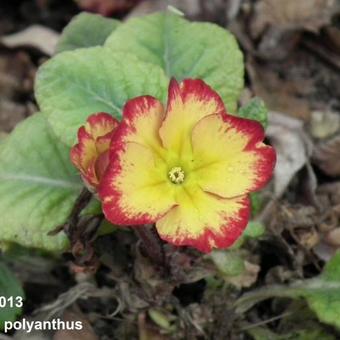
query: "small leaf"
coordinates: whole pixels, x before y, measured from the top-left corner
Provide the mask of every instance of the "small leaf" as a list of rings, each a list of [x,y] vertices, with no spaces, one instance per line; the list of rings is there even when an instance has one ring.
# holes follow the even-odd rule
[[[151,320],[157,325],[167,331],[171,331],[175,330],[174,327],[171,322],[171,316],[168,315],[163,311],[160,309],[152,308],[148,310],[148,314]]]
[[[42,114],[38,113],[20,123],[12,133],[1,146],[0,153],[0,226],[1,232],[0,241],[15,242],[27,247],[40,248],[51,251],[59,251],[65,248],[66,240],[65,235],[50,236],[46,234],[60,224],[64,223],[82,187],[78,174],[69,161],[69,148],[59,142],[51,130]]]
[[[256,120],[260,122],[263,126],[265,128],[267,127],[268,123],[268,111],[264,103],[260,98],[256,97],[244,106],[240,108],[237,115],[244,118]]]
[[[165,12],[132,19],[118,27],[108,38],[105,45],[113,51],[121,51],[133,53],[143,60],[159,65],[164,69],[168,77],[174,77],[179,81],[188,78],[201,78],[211,86],[221,95],[229,112],[235,112],[238,98],[243,87],[244,68],[243,63],[243,56],[233,35],[224,29],[214,24],[208,23],[190,23],[183,18],[170,12]]]
[[[265,233],[265,229],[264,225],[260,222],[256,221],[249,221],[249,222],[245,230],[243,235],[247,238],[257,238],[261,236]]]
[[[76,49],[103,45],[106,39],[121,23],[117,20],[111,19],[95,14],[83,12],[73,18],[69,24],[64,29],[56,47],[57,53]]]
[[[236,250],[242,247],[242,246],[247,239],[255,239],[261,237],[265,232],[265,226],[261,223],[257,221],[249,221],[247,226],[243,233],[239,238],[232,246],[229,250]]]
[[[163,70],[156,65],[139,61],[134,55],[114,53],[108,49],[99,47],[80,49],[59,54],[43,65],[39,70],[36,81],[36,98],[41,108],[46,115],[57,136],[63,140],[66,144],[71,145],[75,142],[77,131],[91,113],[104,112],[110,113],[117,118],[121,118],[121,111],[126,101],[137,96],[146,95],[151,95],[164,101],[169,80],[164,74]]]
[[[0,262],[0,297],[6,300],[6,306],[0,309],[0,330],[3,330],[4,325],[5,321],[10,321],[12,322],[16,320],[17,316],[21,314],[22,308],[15,305],[18,301],[20,303],[21,299],[20,298],[24,299],[24,292],[22,288],[20,283],[10,270],[8,269],[6,265]],[[11,307],[11,301],[7,299],[13,299]]]
[[[251,203],[252,211],[252,216],[256,216],[261,210],[263,205],[263,198],[261,194],[261,192],[254,192],[250,194]]]
[[[224,275],[229,276],[235,276],[239,275],[244,272],[245,267],[243,258],[236,252],[231,250],[213,250],[209,255],[219,271]]]

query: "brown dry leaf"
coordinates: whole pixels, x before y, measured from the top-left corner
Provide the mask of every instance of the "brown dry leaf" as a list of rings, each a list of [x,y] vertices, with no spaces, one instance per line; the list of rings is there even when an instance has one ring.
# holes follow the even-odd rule
[[[335,26],[326,26],[324,30],[327,45],[333,50],[337,53],[340,54],[340,28],[339,28]]]
[[[212,275],[212,269],[208,266],[206,264],[203,257],[198,255],[195,253],[186,252],[176,250],[174,247],[168,245],[165,247],[167,256],[170,269],[171,276],[176,285],[185,283],[186,284],[195,282],[200,280],[208,276]]]
[[[33,90],[33,81],[36,69],[35,65],[33,64],[29,55],[23,51],[18,52],[5,50],[1,52],[0,59],[0,131],[5,132],[10,132],[16,125],[20,121],[27,117],[31,113],[35,111],[34,105],[28,99]]]
[[[339,9],[339,5],[336,0],[266,0],[262,0],[257,3],[255,7],[255,17],[251,28],[257,33],[261,33],[268,24],[269,24],[284,30],[297,30],[302,29],[312,31],[318,31],[320,27],[329,24],[332,17],[337,11]]]
[[[312,136],[315,138],[323,139],[329,137],[335,133],[340,127],[340,117],[338,113],[330,111],[312,111],[311,118],[309,126],[309,130]]]
[[[313,154],[313,160],[316,165],[326,174],[330,176],[336,176],[340,175],[340,135],[336,135],[336,136],[328,141],[318,144],[315,148]]]
[[[62,317],[62,321],[75,324],[77,321],[82,323],[82,330],[61,330],[57,331],[54,335],[53,340],[97,340],[99,339],[94,332],[94,331],[88,320],[82,315],[78,313],[77,314],[71,311],[65,311]]]
[[[319,258],[324,261],[327,262],[335,255],[337,251],[337,247],[330,246],[330,245],[323,241],[322,241],[314,247],[313,251],[318,257]]]
[[[293,232],[295,236],[296,241],[302,246],[306,249],[311,249],[315,247],[320,241],[320,235],[316,229],[314,228],[296,228]]]
[[[145,296],[144,292],[142,288],[138,287],[131,282],[128,282],[128,280],[118,282],[118,292],[120,300],[121,306],[122,311],[126,309],[129,311],[134,312],[145,309],[149,307],[149,303],[145,300]]]
[[[6,132],[10,132],[17,124],[19,122],[24,119],[27,115],[27,110],[25,106],[5,99],[1,99],[0,102],[0,131]]]
[[[84,298],[94,293],[97,289],[95,286],[88,282],[81,282],[74,286],[64,293],[60,294],[56,300],[48,304],[44,305],[34,312],[35,314],[44,315],[44,320],[50,320],[56,317],[62,313],[70,306],[74,303],[80,298]]]
[[[275,112],[270,112],[269,117],[269,125],[266,132],[272,144],[275,148],[277,155],[277,161],[274,173],[274,193],[276,197],[280,197],[284,192],[291,180],[300,169],[305,165],[308,160],[311,148],[310,142],[303,130],[303,124],[300,120]]]
[[[150,14],[157,11],[163,11],[167,9],[168,3],[163,0],[146,0],[148,1],[143,1],[133,9],[127,18],[145,15]],[[196,17],[201,14],[202,10],[201,5],[199,0],[172,0],[170,4],[177,9],[183,12],[187,16],[191,18]]]
[[[147,15],[153,13],[157,11],[161,11],[166,9],[166,3],[162,0],[146,0],[148,1],[143,1],[139,4],[127,15],[126,20],[135,17]]]
[[[143,256],[137,247],[136,255],[136,259],[134,265],[134,272],[135,278],[140,284],[143,290],[144,295],[149,299],[153,299],[158,302],[166,299],[174,288],[174,283],[169,280],[164,280],[164,276],[163,276],[159,267],[156,267],[154,263],[149,260],[149,258]]]
[[[249,59],[246,65],[251,82],[251,86],[256,96],[258,96],[263,99],[269,109],[275,111],[284,112],[290,115],[308,121],[309,119],[310,111],[308,100],[300,98],[308,92],[312,92],[313,88],[311,81],[301,79],[299,82],[280,79],[279,75],[268,67],[268,65],[256,63],[253,59]]]
[[[33,25],[22,31],[6,36],[2,37],[0,41],[3,44],[7,47],[11,48],[15,48],[25,46],[33,47],[50,56],[54,54],[56,44],[59,38],[59,34],[51,29],[44,26],[38,25]]]
[[[340,228],[336,228],[332,230],[331,230],[325,235],[324,239],[326,243],[332,246],[339,248],[340,246]]]
[[[6,51],[1,53],[0,58],[0,98],[15,99],[19,96],[24,95],[28,95],[32,93],[33,89],[33,80],[35,76],[36,68],[32,62],[30,57],[27,53],[23,52]]]

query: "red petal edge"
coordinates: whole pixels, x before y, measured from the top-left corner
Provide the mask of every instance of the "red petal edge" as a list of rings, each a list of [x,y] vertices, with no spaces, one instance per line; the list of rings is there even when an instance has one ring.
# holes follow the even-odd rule
[[[236,240],[240,237],[247,226],[250,218],[251,212],[251,202],[249,196],[245,196],[244,201],[244,206],[239,211],[238,217],[239,215],[240,219],[238,220],[229,220],[227,225],[221,227],[222,231],[221,235],[216,234],[212,230],[207,227],[200,237],[196,238],[192,238],[188,237],[182,240],[178,240],[159,234],[162,239],[167,242],[174,245],[179,246],[190,246],[195,248],[204,253],[208,253],[215,249],[224,249],[229,247],[233,245]],[[214,240],[216,247],[213,248],[210,244],[209,240]],[[219,196],[214,195],[215,197]],[[177,208],[173,207],[172,209]],[[157,223],[156,226],[157,229]]]

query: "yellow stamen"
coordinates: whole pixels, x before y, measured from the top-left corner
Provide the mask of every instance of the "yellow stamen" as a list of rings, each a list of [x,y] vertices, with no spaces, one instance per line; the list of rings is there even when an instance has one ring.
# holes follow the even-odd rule
[[[174,167],[169,171],[168,175],[171,182],[175,184],[179,184],[183,183],[185,178],[185,174],[182,168],[180,167]]]

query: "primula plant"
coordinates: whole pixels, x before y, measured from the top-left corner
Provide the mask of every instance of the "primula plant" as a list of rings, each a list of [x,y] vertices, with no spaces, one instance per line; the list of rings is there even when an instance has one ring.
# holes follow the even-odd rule
[[[55,252],[64,251],[75,244],[81,217],[98,218],[98,228],[104,216],[114,226],[123,226],[138,230],[154,225],[160,238],[176,246],[191,246],[203,252],[209,252],[215,248],[228,248],[238,239],[247,226],[251,215],[250,194],[263,188],[272,176],[275,163],[275,150],[263,142],[266,113],[263,103],[257,98],[238,111],[237,104],[243,85],[244,70],[242,54],[233,36],[224,29],[209,23],[192,23],[169,11],[130,20],[124,23],[90,14],[83,14],[74,19],[64,31],[57,48],[57,54],[42,65],[36,77],[35,94],[41,111],[19,125],[12,134],[0,145],[0,176],[2,241]]]

